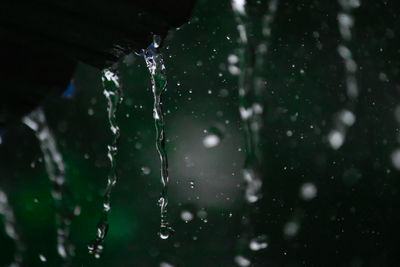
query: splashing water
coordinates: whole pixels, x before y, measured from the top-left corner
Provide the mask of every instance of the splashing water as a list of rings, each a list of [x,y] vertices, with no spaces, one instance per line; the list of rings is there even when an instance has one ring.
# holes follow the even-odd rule
[[[12,239],[14,240],[15,246],[15,251],[13,257],[13,262],[9,265],[16,267],[22,265],[23,259],[22,253],[25,249],[24,245],[21,240],[19,234],[17,230],[16,222],[14,213],[8,202],[8,198],[4,191],[0,190],[0,213],[4,218],[5,233]]]
[[[161,239],[167,239],[173,231],[169,224],[167,216],[168,196],[168,184],[169,180],[168,171],[168,162],[165,144],[165,137],[164,120],[162,106],[162,93],[166,90],[167,82],[167,78],[162,56],[159,52],[160,37],[154,36],[153,44],[147,49],[143,51],[144,58],[151,77],[153,96],[154,94],[154,104],[153,115],[155,123],[156,133],[156,146],[161,162],[161,178],[162,188],[161,195],[158,202],[160,209],[161,221],[159,234]]]
[[[104,69],[102,75],[102,79],[104,91],[103,92],[108,101],[108,105],[107,109],[110,128],[113,135],[113,139],[111,145],[108,146],[108,153],[107,155],[110,161],[110,168],[107,180],[107,185],[104,193],[102,214],[97,226],[97,237],[88,245],[89,253],[93,254],[95,258],[100,258],[102,252],[104,248],[104,240],[107,234],[109,226],[108,217],[111,207],[111,192],[117,181],[116,166],[116,158],[118,150],[118,146],[120,135],[120,130],[117,121],[117,114],[118,108],[123,99],[118,75],[109,69]]]
[[[70,234],[70,225],[74,212],[74,207],[72,201],[72,195],[66,184],[65,171],[65,167],[62,156],[57,147],[55,138],[47,123],[45,114],[42,108],[38,108],[27,116],[23,118],[23,123],[33,130],[40,143],[40,147],[43,154],[46,170],[50,180],[53,184],[53,188],[51,192],[56,208],[57,240],[57,250],[59,255],[66,261],[70,261],[74,254],[74,247],[70,242],[69,238]]]
[[[334,129],[332,129],[328,136],[328,140],[331,147],[336,150],[342,146],[345,140],[348,129],[350,127],[355,123],[356,117],[353,111],[359,94],[359,90],[356,76],[356,72],[358,67],[356,62],[353,58],[352,53],[349,47],[352,39],[352,29],[354,25],[354,18],[352,14],[353,9],[357,8],[361,5],[359,0],[338,0],[342,10],[337,16],[339,31],[343,40],[338,47],[338,53],[344,62],[346,85],[346,91],[348,99],[347,104],[348,108],[344,108],[335,115],[334,120]]]

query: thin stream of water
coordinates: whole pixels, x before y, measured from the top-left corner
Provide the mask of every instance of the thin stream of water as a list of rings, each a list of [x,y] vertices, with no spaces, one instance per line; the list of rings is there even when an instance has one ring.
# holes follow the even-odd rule
[[[338,47],[338,53],[343,61],[345,72],[347,102],[345,108],[337,112],[334,117],[334,127],[328,135],[328,140],[331,147],[336,150],[340,148],[345,141],[348,129],[350,127],[356,122],[356,116],[354,113],[355,106],[359,95],[359,90],[356,75],[357,69],[358,67],[356,62],[353,57],[350,47],[352,39],[352,31],[354,24],[354,18],[352,14],[353,10],[361,5],[359,0],[339,0],[339,2],[341,9],[337,17],[339,30],[342,40]]]
[[[33,130],[40,144],[40,147],[43,154],[46,170],[50,180],[52,183],[52,189],[51,194],[55,203],[56,211],[57,241],[57,252],[65,262],[69,262],[74,255],[74,247],[70,241],[70,227],[71,221],[74,215],[74,207],[72,199],[72,195],[66,184],[65,167],[62,156],[59,150],[58,150],[55,137],[48,125],[45,114],[42,108],[38,108],[23,118],[23,123]]]
[[[160,230],[159,234],[161,239],[167,239],[173,231],[169,224],[167,215],[168,197],[168,185],[169,181],[168,168],[168,161],[165,144],[165,125],[162,104],[163,106],[162,95],[165,92],[167,84],[167,77],[162,55],[158,51],[160,43],[160,38],[155,35],[153,43],[149,48],[143,51],[144,58],[151,77],[152,86],[152,90],[154,98],[154,105],[153,114],[156,131],[156,146],[159,156],[161,164],[161,180],[162,186],[161,195],[158,202],[160,209]]]
[[[10,265],[10,267],[17,267],[22,266],[23,260],[23,254],[25,247],[21,240],[20,235],[17,230],[17,227],[15,217],[13,210],[9,205],[7,196],[4,191],[0,190],[0,215],[3,215],[4,221],[5,233],[15,242],[15,247],[13,257],[13,261]]]
[[[107,110],[110,129],[113,135],[112,143],[108,147],[108,153],[107,155],[110,161],[110,168],[107,180],[107,184],[103,199],[103,207],[102,214],[97,226],[97,237],[88,245],[89,253],[93,254],[95,258],[100,258],[101,255],[104,248],[104,240],[107,234],[109,226],[108,215],[111,209],[111,196],[112,188],[117,184],[116,160],[118,149],[118,145],[120,137],[120,130],[117,121],[117,114],[118,108],[122,101],[123,100],[121,88],[118,75],[110,69],[104,69],[102,75],[102,79],[105,97],[107,98],[108,104]]]

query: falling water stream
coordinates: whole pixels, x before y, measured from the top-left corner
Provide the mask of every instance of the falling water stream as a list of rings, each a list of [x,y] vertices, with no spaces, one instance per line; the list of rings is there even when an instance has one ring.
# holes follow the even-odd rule
[[[116,164],[116,158],[118,150],[118,146],[120,135],[120,130],[117,121],[117,114],[118,108],[123,99],[118,75],[113,71],[109,69],[104,69],[102,75],[102,79],[104,91],[103,92],[108,101],[108,105],[107,109],[110,128],[113,135],[112,143],[108,147],[108,153],[107,155],[110,161],[110,168],[107,180],[107,185],[104,193],[102,214],[97,226],[97,237],[88,245],[89,253],[93,254],[95,258],[100,258],[102,252],[104,248],[104,240],[107,234],[109,226],[108,217],[111,207],[111,192],[117,181]]]
[[[338,54],[342,59],[344,64],[346,85],[347,102],[346,107],[338,112],[337,113],[334,118],[334,129],[329,133],[328,138],[330,146],[334,149],[339,149],[344,143],[349,126],[350,127],[356,122],[356,117],[354,111],[359,92],[356,76],[356,72],[358,67],[356,62],[353,58],[350,48],[352,37],[352,30],[354,23],[354,18],[352,14],[353,9],[357,8],[361,5],[359,0],[339,0],[339,3],[342,9],[337,16],[339,30],[342,40],[338,47]]]
[[[230,55],[229,60],[231,73],[239,76],[238,86],[239,104],[239,110],[245,132],[246,142],[246,153],[245,164],[243,170],[243,178],[247,185],[245,191],[245,197],[248,203],[252,203],[257,202],[260,197],[260,191],[262,183],[257,170],[261,156],[259,144],[260,144],[260,130],[262,126],[263,100],[266,83],[263,76],[264,64],[264,59],[268,50],[268,39],[271,33],[270,23],[272,23],[278,4],[277,0],[270,0],[267,13],[262,19],[262,35],[265,40],[259,41],[257,45],[253,39],[251,19],[247,12],[246,3],[244,0],[232,0],[232,6],[237,24],[237,29],[239,33],[239,47],[237,51],[238,56],[234,55]],[[238,63],[239,67],[234,66]]]
[[[56,208],[57,241],[57,248],[58,254],[62,257],[64,261],[68,263],[74,255],[74,247],[70,242],[70,227],[71,221],[74,215],[74,206],[72,200],[72,195],[66,184],[65,167],[62,156],[57,147],[56,140],[48,125],[43,108],[39,108],[23,118],[23,123],[33,130],[40,144],[44,159],[46,170],[53,187],[51,192]]]
[[[14,239],[15,246],[13,258],[13,262],[9,265],[12,267],[17,267],[22,266],[23,258],[22,254],[25,249],[23,242],[21,240],[20,235],[17,230],[17,227],[15,217],[13,210],[9,205],[7,195],[0,188],[0,213],[4,218],[4,222],[5,232],[13,241]]]
[[[162,104],[162,93],[166,90],[167,82],[167,78],[162,55],[159,52],[159,46],[161,40],[159,36],[154,36],[153,44],[150,47],[143,51],[144,58],[151,77],[152,86],[152,90],[154,97],[154,103],[153,114],[156,131],[156,146],[159,156],[161,164],[161,180],[162,186],[161,195],[158,202],[160,209],[160,213],[161,219],[159,236],[163,239],[167,239],[173,231],[172,227],[170,227],[167,214],[168,198],[168,184],[169,180],[168,171],[168,162],[165,144],[165,131],[164,127],[165,125]]]
[[[161,217],[161,222],[159,235],[163,239],[167,239],[173,230],[169,225],[167,218],[167,210],[168,200],[167,196],[168,182],[168,162],[165,147],[165,134],[161,95],[165,91],[167,82],[163,60],[161,55],[158,51],[160,40],[159,36],[155,36],[154,41],[150,47],[142,52],[151,76],[153,95],[154,93],[154,105],[153,116],[155,121],[156,131],[156,146],[161,162],[161,172],[162,190],[159,202]],[[97,237],[88,245],[89,253],[93,254],[96,258],[100,258],[102,252],[104,248],[104,240],[107,234],[109,226],[108,217],[111,207],[111,192],[117,181],[116,164],[116,159],[120,134],[120,130],[117,123],[117,112],[119,104],[122,102],[122,92],[118,75],[113,71],[109,69],[104,69],[102,79],[104,90],[104,94],[108,101],[108,117],[110,125],[110,129],[113,134],[113,139],[112,144],[108,146],[108,157],[110,161],[110,169],[107,181],[107,186],[104,195],[102,215],[97,226]]]
[[[229,69],[231,74],[239,76],[238,82],[239,108],[240,115],[245,132],[246,146],[245,162],[242,170],[244,182],[246,183],[245,192],[245,198],[248,204],[257,202],[261,198],[262,179],[259,174],[259,167],[261,159],[260,142],[260,131],[262,126],[263,100],[265,93],[266,82],[263,75],[264,65],[264,60],[268,50],[269,38],[271,34],[271,26],[277,9],[278,1],[272,0],[268,2],[268,11],[263,17],[261,23],[262,29],[261,40],[255,40],[253,30],[253,23],[256,23],[248,13],[248,8],[245,0],[232,0],[232,8],[236,20],[239,37],[237,55],[230,55],[228,61],[230,65]],[[260,237],[252,237],[254,234],[250,226],[251,225],[249,212],[245,212],[241,219],[245,229],[242,232],[239,246],[244,246],[239,249],[241,254],[248,248],[252,250],[257,250],[265,247],[265,244],[257,247],[253,244],[262,244],[256,240],[264,239]],[[234,260],[237,265],[242,266],[249,266],[251,261],[243,255],[237,255]]]

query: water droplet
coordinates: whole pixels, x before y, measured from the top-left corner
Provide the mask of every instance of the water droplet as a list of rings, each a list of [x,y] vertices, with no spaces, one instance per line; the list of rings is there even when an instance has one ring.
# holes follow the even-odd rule
[[[263,106],[261,104],[257,103],[253,103],[252,107],[255,114],[262,114],[263,112]]]
[[[171,233],[171,231],[172,229],[167,226],[161,226],[160,229],[159,235],[161,239],[165,240],[169,238]]]
[[[208,134],[203,140],[203,145],[207,148],[211,148],[217,146],[220,142],[220,137],[214,134]]]
[[[249,248],[254,251],[256,251],[267,248],[268,246],[267,240],[267,236],[265,235],[261,235],[257,237],[252,239],[251,240],[249,244]]]
[[[206,211],[204,210],[199,210],[197,213],[197,217],[201,219],[202,220],[206,219],[208,215]]]
[[[343,134],[337,130],[332,130],[328,137],[328,139],[330,144],[332,148],[336,150],[342,146],[344,142],[344,134]]]
[[[81,207],[79,206],[75,206],[74,210],[74,214],[75,216],[79,216],[81,213]]]
[[[231,64],[237,64],[239,61],[239,57],[237,55],[231,54],[228,56],[228,63]]]
[[[192,220],[193,220],[194,217],[192,213],[186,210],[183,210],[181,213],[181,219],[186,222],[188,222]]]
[[[233,75],[235,76],[240,74],[241,73],[240,68],[234,65],[229,65],[228,67],[228,71]]]
[[[303,200],[311,200],[317,196],[317,187],[312,183],[305,183],[301,186],[300,191],[300,195]]]
[[[151,172],[150,168],[149,168],[145,166],[144,166],[140,168],[142,169],[141,170],[144,175],[149,175]]]
[[[190,188],[193,189],[194,189],[195,185],[195,182],[194,181],[190,181]]]
[[[356,120],[356,116],[351,111],[344,109],[346,110],[342,110],[339,115],[339,118],[342,123],[349,127],[353,125],[354,124]]]
[[[240,255],[236,255],[238,256],[235,256],[234,260],[237,265],[241,267],[246,267],[250,266],[251,262],[250,260]]]
[[[62,257],[60,258],[65,258],[67,257],[67,253],[66,249],[63,244],[64,243],[59,243],[57,246],[57,250],[58,254]]]
[[[246,1],[244,0],[232,0],[232,4],[234,11],[235,11],[241,14],[245,14],[245,7]]]
[[[42,254],[39,254],[39,257],[40,261],[45,262],[47,262],[47,258]]]
[[[110,204],[110,203],[103,203],[104,212],[105,211],[107,212],[111,209]]]
[[[338,16],[338,20],[340,24],[342,27],[346,27],[348,28],[353,26],[354,22],[353,17],[348,14],[344,13],[339,13]]]
[[[344,59],[348,59],[352,57],[351,51],[345,46],[343,45],[339,45],[338,48],[338,52],[340,56]]]

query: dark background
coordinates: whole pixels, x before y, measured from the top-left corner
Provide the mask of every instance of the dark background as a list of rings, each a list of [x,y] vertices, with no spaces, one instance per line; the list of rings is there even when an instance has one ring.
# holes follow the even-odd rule
[[[341,7],[334,1],[280,1],[264,68],[265,78],[268,82],[264,102],[264,127],[261,133],[263,188],[263,198],[256,205],[246,206],[243,200],[241,170],[244,159],[244,138],[237,106],[237,77],[232,76],[227,69],[227,56],[235,52],[238,36],[229,1],[198,1],[190,22],[169,34],[162,49],[168,74],[168,90],[165,95],[167,150],[170,161],[170,191],[169,216],[176,233],[166,241],[158,238],[159,208],[156,204],[161,186],[159,180],[159,162],[155,147],[155,133],[152,116],[152,95],[149,76],[142,58],[131,55],[119,64],[125,99],[118,112],[121,134],[118,162],[119,181],[113,192],[109,234],[106,239],[105,253],[99,261],[88,255],[86,246],[95,236],[109,165],[106,152],[112,137],[108,127],[105,98],[102,94],[100,70],[80,63],[74,77],[77,94],[73,99],[52,98],[46,101],[44,108],[67,166],[67,180],[81,212],[72,222],[72,240],[77,248],[73,266],[158,266],[162,261],[178,266],[234,266],[238,237],[243,231],[240,221],[245,209],[255,233],[268,235],[268,247],[258,252],[245,252],[252,260],[254,266],[397,266],[400,262],[398,254],[399,224],[399,173],[391,163],[391,155],[399,146],[399,123],[394,114],[399,101],[399,9],[394,1],[363,1],[360,8],[354,11],[355,23],[351,49],[359,67],[357,77],[361,91],[356,107],[357,123],[349,130],[345,144],[338,150],[332,150],[327,141],[327,136],[333,126],[333,115],[346,105],[344,67],[336,48],[341,41],[336,18]],[[56,253],[56,236],[53,203],[39,145],[32,132],[21,123],[6,132],[0,145],[0,186],[7,194],[27,249],[24,258],[27,266],[59,266],[60,260]],[[0,266],[10,263],[14,247],[2,228],[0,232]],[[212,128],[217,128],[221,136],[221,143],[213,148],[204,148],[203,139]],[[303,200],[298,193],[305,182],[312,182],[318,189],[317,196],[310,201]],[[289,237],[284,230],[289,221],[300,227],[295,235]],[[252,18],[255,22],[266,10],[266,5],[260,2]],[[181,212],[186,210],[194,214],[194,219],[186,224],[180,217]],[[48,259],[44,264],[39,260],[39,253]],[[144,174],[142,168],[150,168],[150,174]],[[208,219],[200,219],[204,210]]]

